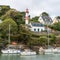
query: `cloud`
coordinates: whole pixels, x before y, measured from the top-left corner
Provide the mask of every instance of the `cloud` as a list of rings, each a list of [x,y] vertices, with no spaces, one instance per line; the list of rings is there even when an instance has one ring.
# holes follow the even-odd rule
[[[49,16],[58,16],[59,15],[60,17],[60,11],[59,13],[60,9],[60,0],[0,0],[0,5],[10,5],[12,9],[13,8],[14,8],[20,11],[25,11],[26,8],[28,8],[30,12],[31,17],[32,16],[34,16],[38,15],[39,16],[41,12],[45,11],[51,15]]]

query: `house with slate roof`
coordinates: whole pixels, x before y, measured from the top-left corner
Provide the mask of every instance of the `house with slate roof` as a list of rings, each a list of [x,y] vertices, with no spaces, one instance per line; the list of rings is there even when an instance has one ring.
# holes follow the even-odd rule
[[[34,32],[41,32],[45,30],[45,28],[43,24],[42,23],[34,22],[32,23],[30,23],[29,27],[30,25],[29,29]]]

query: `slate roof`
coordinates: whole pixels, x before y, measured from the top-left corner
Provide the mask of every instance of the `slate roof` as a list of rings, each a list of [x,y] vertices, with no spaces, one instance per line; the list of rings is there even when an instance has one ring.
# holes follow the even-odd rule
[[[45,26],[41,23],[31,23],[32,26],[38,27],[42,27]]]

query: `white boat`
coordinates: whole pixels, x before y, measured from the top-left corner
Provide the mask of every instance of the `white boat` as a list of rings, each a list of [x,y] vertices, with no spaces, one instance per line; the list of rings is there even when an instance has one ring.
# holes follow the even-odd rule
[[[60,49],[56,48],[55,49],[53,48],[49,48],[51,49],[47,49],[43,50],[45,51],[45,54],[60,54]]]
[[[22,55],[36,55],[36,52],[24,52],[26,51],[19,53]]]
[[[24,52],[23,50],[20,54],[24,56],[27,55],[27,56],[30,55],[36,55],[36,52],[35,51],[25,50]]]
[[[45,54],[53,54],[53,49],[46,49],[44,50]]]
[[[44,49],[41,47],[40,46],[39,53],[40,54],[60,54],[60,48],[52,48]]]
[[[12,49],[5,49],[0,51],[4,54],[20,54],[21,51],[20,50]]]

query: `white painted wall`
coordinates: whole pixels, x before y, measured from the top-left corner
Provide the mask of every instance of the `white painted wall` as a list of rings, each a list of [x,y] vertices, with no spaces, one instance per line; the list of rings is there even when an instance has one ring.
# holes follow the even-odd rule
[[[44,32],[45,28],[46,27],[39,27],[31,26],[30,30],[35,32],[41,32],[43,30]],[[36,29],[36,31],[33,30]],[[39,31],[38,30],[39,28]]]
[[[25,24],[28,24],[30,22],[27,20],[25,20]]]

